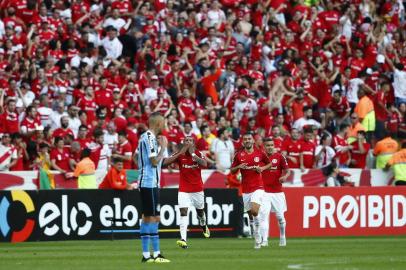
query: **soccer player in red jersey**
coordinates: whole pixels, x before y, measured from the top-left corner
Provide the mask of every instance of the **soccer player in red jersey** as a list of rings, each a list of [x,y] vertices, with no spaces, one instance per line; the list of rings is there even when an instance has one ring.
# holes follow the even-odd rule
[[[250,219],[250,223],[255,239],[255,249],[259,249],[261,246],[261,238],[259,234],[259,230],[260,224],[258,215],[264,192],[261,171],[269,164],[269,160],[264,152],[254,148],[254,138],[251,132],[243,135],[243,149],[236,153],[230,170],[232,174],[236,173],[239,169],[241,173],[242,179],[242,188],[244,207],[244,211],[248,211]]]
[[[270,167],[262,172],[264,187],[265,192],[261,209],[261,226],[262,246],[268,246],[269,222],[269,214],[271,211],[275,213],[279,224],[280,236],[279,246],[286,246],[286,239],[285,235],[286,223],[284,213],[287,209],[286,201],[284,192],[282,190],[282,183],[286,181],[290,173],[287,160],[275,147],[274,141],[270,138],[265,138],[264,143],[265,149],[271,164]]]
[[[188,248],[187,242],[188,212],[188,207],[195,207],[200,226],[203,230],[203,234],[206,238],[210,237],[210,232],[206,223],[206,218],[204,210],[204,200],[203,183],[201,175],[201,168],[207,167],[207,162],[205,159],[203,154],[196,150],[194,138],[191,136],[186,136],[183,143],[183,146],[180,151],[165,159],[163,163],[164,165],[168,165],[174,162],[177,162],[180,172],[178,203],[181,217],[180,220],[180,233],[181,239],[177,241],[178,246],[185,249]]]

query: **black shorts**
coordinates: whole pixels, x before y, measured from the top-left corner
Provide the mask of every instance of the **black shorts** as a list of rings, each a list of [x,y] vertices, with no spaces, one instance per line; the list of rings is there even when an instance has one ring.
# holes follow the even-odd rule
[[[159,188],[140,188],[141,201],[142,207],[142,214],[145,216],[143,217],[159,216],[160,214],[159,192]]]

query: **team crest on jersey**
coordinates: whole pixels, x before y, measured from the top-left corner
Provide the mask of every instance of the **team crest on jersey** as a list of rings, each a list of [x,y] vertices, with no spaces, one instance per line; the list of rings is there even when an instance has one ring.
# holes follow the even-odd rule
[[[259,162],[260,160],[260,158],[259,157],[255,157],[254,160],[255,162]]]
[[[277,159],[272,159],[272,163],[277,163]]]

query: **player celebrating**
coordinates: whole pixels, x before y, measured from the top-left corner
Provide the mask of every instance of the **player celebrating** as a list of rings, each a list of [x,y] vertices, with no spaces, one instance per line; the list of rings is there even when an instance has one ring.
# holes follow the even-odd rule
[[[187,242],[188,212],[188,208],[192,206],[196,208],[199,224],[203,230],[203,234],[206,238],[210,237],[210,232],[206,223],[206,219],[204,209],[204,201],[203,182],[201,176],[201,168],[207,166],[207,162],[202,154],[196,150],[193,136],[187,136],[184,140],[184,144],[180,151],[170,157],[165,159],[163,164],[167,165],[177,161],[179,167],[180,173],[178,200],[181,218],[180,219],[180,233],[181,239],[177,241],[178,246],[185,249],[188,248]]]
[[[168,144],[167,139],[163,136],[159,136],[157,142],[157,137],[165,127],[165,121],[163,116],[158,113],[152,113],[149,118],[149,130],[142,134],[139,141],[138,150],[138,163],[140,175],[139,178],[140,193],[142,205],[142,222],[140,227],[140,231],[143,254],[142,262],[149,263],[153,262],[158,263],[166,263],[171,262],[160,254],[160,247],[158,231],[158,227],[160,220],[159,188],[160,172],[165,150]],[[153,259],[151,256],[149,247],[151,239],[153,250]],[[158,153],[158,142],[160,149]]]
[[[243,149],[235,154],[231,169],[231,173],[233,174],[240,170],[242,178],[242,188],[244,207],[244,211],[248,211],[250,219],[250,223],[255,239],[255,244],[254,248],[257,249],[261,248],[261,238],[259,232],[259,220],[258,215],[264,192],[263,187],[261,172],[266,166],[263,165],[269,164],[269,160],[265,153],[255,148],[254,147],[254,139],[252,133],[247,133],[243,135]]]
[[[275,212],[279,224],[280,236],[280,246],[286,246],[286,239],[285,235],[286,221],[284,217],[284,213],[287,209],[285,195],[282,191],[282,183],[286,181],[290,174],[286,158],[276,150],[274,142],[271,138],[265,138],[264,143],[265,149],[271,164],[268,168],[262,171],[262,177],[264,185],[265,193],[263,200],[263,205],[261,208],[261,226],[262,246],[268,246],[269,224],[269,215],[270,211]]]

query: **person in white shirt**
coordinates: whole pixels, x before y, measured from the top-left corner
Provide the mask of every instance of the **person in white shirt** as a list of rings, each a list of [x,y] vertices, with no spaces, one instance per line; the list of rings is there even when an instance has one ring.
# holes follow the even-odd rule
[[[40,105],[37,110],[38,114],[39,113],[41,121],[41,125],[45,127],[47,126],[51,126],[51,116],[53,113],[52,109],[50,108],[49,107],[49,99],[47,95],[46,94],[42,94],[39,99],[40,101]]]
[[[111,26],[110,26],[106,28],[107,34],[107,36],[103,39],[101,43],[104,48],[106,52],[106,58],[110,58],[115,59],[119,58],[121,55],[123,50],[123,46],[122,44],[117,37],[117,29]]]
[[[65,106],[63,102],[58,102],[56,105],[56,110],[52,110],[54,111],[50,114],[50,120],[49,118],[51,129],[54,130],[61,127],[61,121],[60,121],[62,116],[67,116],[67,114],[65,111]]]
[[[108,145],[110,150],[111,150],[116,147],[116,146],[118,143],[118,134],[116,131],[116,127],[114,123],[115,122],[110,122],[107,126],[106,130],[104,132],[104,139],[103,143]]]
[[[104,135],[102,130],[100,129],[96,129],[93,134],[95,141],[89,144],[88,148],[92,151],[92,154],[99,160],[94,161],[97,165],[96,171],[100,171],[105,173],[108,171],[110,162],[111,152],[108,145],[104,143]]]
[[[321,125],[317,120],[312,119],[313,113],[313,111],[311,107],[310,106],[306,106],[303,108],[304,116],[301,118],[300,118],[294,122],[293,127],[294,128],[300,131],[302,131],[304,126],[314,126],[320,129]]]
[[[159,79],[157,75],[153,75],[152,77],[151,75],[150,87],[146,88],[144,92],[144,99],[146,104],[148,104],[153,100],[157,99],[158,98],[157,91],[158,93],[159,83]]]
[[[329,166],[332,162],[335,157],[336,154],[334,150],[331,146],[332,138],[330,134],[323,134],[321,137],[320,141],[320,145],[317,146],[315,150],[315,167],[319,169]]]
[[[393,81],[392,85],[394,90],[395,100],[396,105],[397,107],[402,103],[406,103],[406,71],[404,71],[404,65],[400,63],[393,63],[393,61],[387,56],[385,51],[385,58],[389,65],[393,71]],[[395,56],[397,60],[398,60],[397,52]]]
[[[366,71],[362,71],[358,73],[358,77],[350,80],[349,81],[348,87],[346,95],[347,99],[350,104],[352,109],[354,109],[359,100],[358,95],[358,91],[361,87],[362,88],[368,92],[374,92],[365,82],[367,75]]]
[[[214,26],[219,27],[222,23],[226,21],[226,17],[224,12],[221,8],[220,10],[220,5],[219,1],[216,0],[212,2],[211,9],[209,10],[207,15],[210,26]]]
[[[111,26],[120,31],[120,29],[126,25],[126,21],[124,19],[120,18],[120,13],[119,9],[115,8],[112,12],[112,17],[107,18],[104,22],[103,24],[103,28],[105,28]]]
[[[0,171],[8,171],[10,167],[14,166],[16,163],[18,158],[16,149],[13,145],[9,144],[11,143],[11,139],[9,134],[3,134],[0,145]]]
[[[80,110],[80,108],[72,104],[68,106],[68,111],[69,127],[72,131],[74,134],[74,135],[76,139],[79,129],[79,128],[81,125],[82,124],[78,116],[78,114]]]
[[[35,98],[35,94],[30,90],[30,85],[27,83],[23,83],[20,89],[17,89],[19,96],[17,103],[22,102],[25,108],[26,107],[30,106]]]
[[[222,128],[218,130],[218,138],[214,139],[210,147],[210,152],[212,152],[215,158],[216,166],[217,170],[225,171],[231,168],[233,156],[235,151],[233,143],[230,139],[229,137],[230,135],[228,130],[224,128]]]
[[[252,117],[256,115],[258,110],[257,103],[253,99],[249,98],[249,90],[247,89],[241,89],[239,92],[239,97],[235,102],[234,109],[234,113],[237,119],[239,120],[243,117],[244,111],[248,111],[248,117]]]
[[[2,39],[5,34],[5,26],[2,20],[0,18],[0,39]]]

